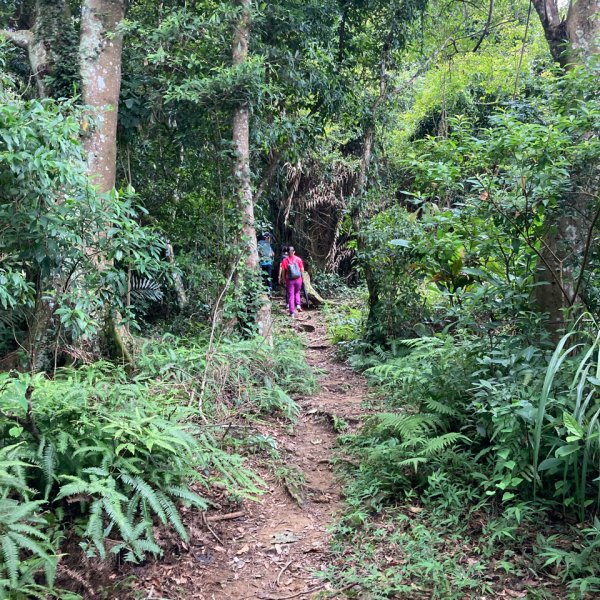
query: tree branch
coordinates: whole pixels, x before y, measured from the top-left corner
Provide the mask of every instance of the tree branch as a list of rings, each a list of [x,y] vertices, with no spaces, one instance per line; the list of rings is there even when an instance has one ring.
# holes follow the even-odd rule
[[[589,229],[588,234],[586,239],[584,255],[582,260],[581,269],[573,296],[569,302],[570,306],[574,305],[577,299],[579,292],[585,273],[589,257],[589,253],[593,237],[593,233],[600,215],[600,206],[596,211]]]
[[[33,38],[33,32],[29,30],[19,30],[15,31],[5,30],[0,30],[0,36],[5,38],[9,41],[13,43],[17,46],[28,50]]]
[[[483,29],[480,37],[472,51],[473,53],[477,52],[477,51],[485,38],[488,35],[493,13],[494,0],[490,0],[487,19]]]

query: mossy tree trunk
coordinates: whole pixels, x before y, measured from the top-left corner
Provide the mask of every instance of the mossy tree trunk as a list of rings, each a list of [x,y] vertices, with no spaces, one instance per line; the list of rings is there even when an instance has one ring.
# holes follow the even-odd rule
[[[598,171],[595,165],[580,165],[571,174],[571,191],[564,196],[558,206],[546,219],[546,232],[542,240],[541,259],[535,298],[540,309],[549,315],[549,331],[556,339],[565,324],[564,310],[575,307],[581,303],[582,284],[589,247],[593,240],[597,198],[600,185]],[[533,4],[540,19],[553,58],[566,70],[575,65],[585,64],[600,51],[600,2],[596,0],[579,0],[570,3],[565,15],[558,0],[533,0]]]
[[[106,196],[114,193],[116,176],[118,107],[121,84],[121,74],[123,38],[118,28],[125,16],[126,6],[125,0],[83,0],[81,11],[81,25],[79,54],[81,69],[82,92],[84,104],[90,109],[93,122],[83,141],[87,156],[89,178],[99,194]],[[125,327],[119,324],[120,316],[112,310],[107,310],[104,320],[104,330],[100,341],[106,345],[109,354],[127,364],[131,364],[132,358],[126,341],[129,335]],[[110,266],[104,257],[98,257],[97,268],[101,270]]]
[[[74,89],[79,83],[79,69],[77,47],[77,37],[68,2],[64,0],[36,0],[29,18],[31,25],[30,29],[14,31],[4,30],[0,31],[0,35],[27,51],[32,75],[36,85],[39,98],[53,97],[58,98],[72,95]]]
[[[251,181],[250,158],[250,107],[246,101],[242,101],[234,110],[232,131],[233,145],[235,154],[234,165],[234,178],[239,212],[241,220],[241,247],[244,251],[246,271],[249,277],[256,277],[259,271],[259,260],[254,212],[254,201]],[[234,66],[242,65],[248,59],[251,28],[251,12],[252,4],[251,0],[238,0],[241,10],[239,18],[234,31],[232,53],[232,61]],[[262,301],[256,317],[259,332],[271,345],[272,341],[272,318],[270,301],[265,291],[262,295]]]

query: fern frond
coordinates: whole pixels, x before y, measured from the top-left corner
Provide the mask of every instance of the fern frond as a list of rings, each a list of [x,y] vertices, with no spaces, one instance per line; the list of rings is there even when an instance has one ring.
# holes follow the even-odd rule
[[[131,477],[126,474],[121,474],[120,479],[126,484],[130,486],[140,495],[143,500],[148,503],[164,525],[167,523],[167,515],[164,510],[156,491],[146,482],[139,477]]]
[[[44,493],[44,499],[48,500],[51,489],[54,482],[56,470],[56,454],[54,444],[48,443],[45,447],[43,453],[41,467],[46,483]]]
[[[7,534],[19,548],[28,550],[44,560],[50,560],[50,557],[42,546],[37,541],[13,530],[7,533]]]
[[[404,440],[414,438],[424,437],[435,431],[441,424],[438,416],[425,413],[412,414],[398,413],[379,413],[368,420],[365,426],[366,431],[377,436],[381,436],[387,434],[392,434]]]
[[[101,559],[106,559],[106,551],[104,543],[104,529],[102,521],[102,504],[101,500],[95,500],[90,507],[89,514],[90,514],[84,535],[90,538],[92,542],[97,549]]]
[[[448,403],[441,402],[429,397],[424,399],[423,403],[427,407],[428,411],[434,414],[442,415],[452,417],[458,417],[460,414],[455,408]]]
[[[44,504],[44,501],[38,501],[22,502],[10,501],[6,508],[11,507],[2,516],[2,521],[7,524],[12,525],[23,519],[30,518],[41,505]]]
[[[207,510],[209,506],[208,501],[198,494],[186,488],[170,486],[166,489],[170,495],[182,500],[190,505],[198,508],[202,510]]]
[[[189,537],[187,531],[184,526],[179,513],[175,505],[163,492],[157,491],[157,495],[164,510],[167,515],[169,524],[173,527],[184,541],[189,541]]]
[[[145,553],[149,553],[157,556],[161,556],[163,552],[161,548],[154,541],[147,539],[137,539],[134,543],[135,553],[142,557],[143,557]]]
[[[424,456],[429,457],[435,454],[437,454],[460,441],[467,442],[471,441],[465,436],[456,432],[450,432],[445,434],[444,434],[428,440],[422,451]]]
[[[426,463],[427,459],[424,457],[414,457],[402,460],[397,464],[401,468],[409,467],[413,469],[415,473],[417,473],[419,465]]]
[[[89,483],[85,481],[78,478],[72,477],[76,480],[68,484],[61,486],[55,500],[59,500],[65,498],[69,496],[89,494],[90,492],[90,487]]]
[[[133,540],[133,526],[124,516],[119,498],[114,496],[112,497],[106,497],[102,498],[102,505],[106,513],[113,523],[117,526],[122,537],[126,541]]]
[[[13,540],[5,534],[0,539],[0,546],[2,551],[2,555],[4,559],[5,566],[11,585],[15,586],[18,578],[19,555],[17,546]]]

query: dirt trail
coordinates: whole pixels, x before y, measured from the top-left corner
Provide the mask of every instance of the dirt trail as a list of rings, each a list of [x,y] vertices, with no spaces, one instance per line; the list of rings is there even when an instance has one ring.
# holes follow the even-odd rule
[[[331,463],[336,436],[332,428],[332,414],[353,424],[361,417],[361,403],[366,394],[366,386],[362,378],[347,367],[334,360],[332,346],[327,342],[324,319],[320,313],[312,311],[302,313],[295,326],[306,340],[308,362],[322,373],[320,377],[320,391],[316,396],[297,399],[302,411],[295,427],[273,425],[264,431],[277,440],[279,450],[292,476],[296,468],[304,474],[306,480],[301,493],[301,506],[291,495],[297,495],[293,485],[286,486],[266,468],[258,470],[270,487],[259,503],[246,502],[243,516],[231,520],[209,521],[190,527],[192,540],[179,553],[154,564],[137,569],[135,587],[148,600],[243,600],[282,600],[286,598],[313,598],[324,589],[322,582],[313,577],[314,570],[327,568],[329,556],[329,537],[327,529],[341,505],[340,486],[333,475]]]

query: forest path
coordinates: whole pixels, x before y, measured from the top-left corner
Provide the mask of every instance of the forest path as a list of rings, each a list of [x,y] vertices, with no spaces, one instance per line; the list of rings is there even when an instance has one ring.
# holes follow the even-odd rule
[[[271,423],[259,427],[262,433],[275,439],[284,464],[284,472],[277,477],[268,466],[260,463],[254,466],[270,487],[258,503],[245,502],[242,516],[228,520],[219,520],[219,513],[209,517],[209,522],[190,527],[192,540],[180,554],[137,569],[135,587],[148,600],[283,600],[287,598],[313,598],[326,587],[313,575],[316,570],[325,569],[330,562],[328,528],[341,508],[341,486],[333,474],[332,459],[337,435],[333,430],[334,417],[352,424],[359,422],[364,412],[361,405],[368,392],[364,379],[347,366],[335,360],[333,348],[327,338],[324,316],[316,310],[301,313],[293,326],[305,340],[308,363],[319,372],[319,391],[315,396],[295,398],[302,410],[296,425]],[[297,487],[292,483],[299,471],[305,478],[304,485]]]

